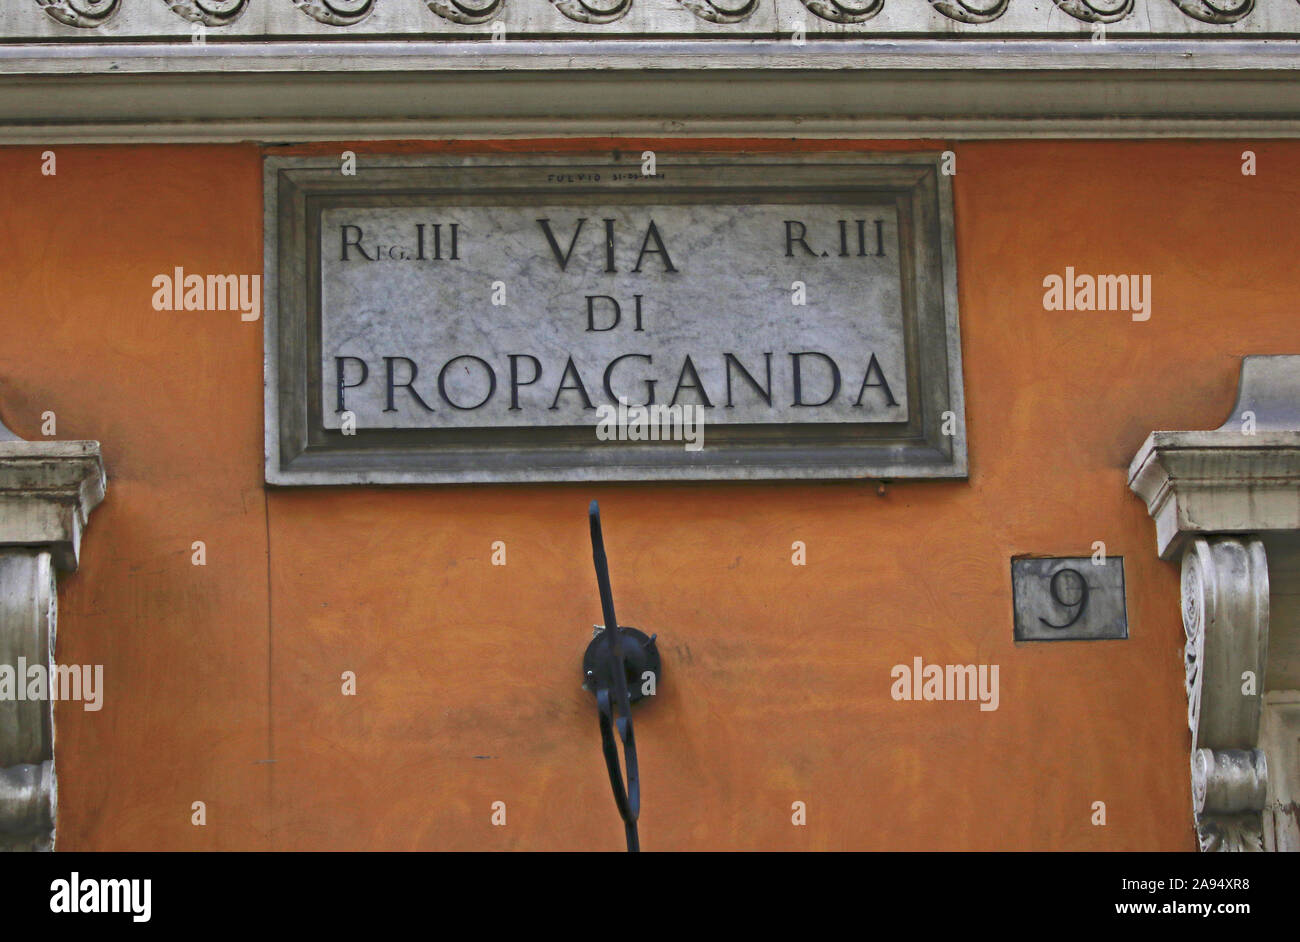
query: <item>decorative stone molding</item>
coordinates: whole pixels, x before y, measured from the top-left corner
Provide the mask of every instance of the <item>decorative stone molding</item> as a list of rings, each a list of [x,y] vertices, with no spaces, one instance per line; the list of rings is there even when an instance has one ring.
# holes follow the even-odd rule
[[[46,25],[108,31],[116,39],[130,37],[144,40],[185,30],[181,19],[239,35],[286,36],[314,26],[325,27],[320,36],[336,36],[421,34],[500,19],[511,38],[551,36],[567,22],[606,28],[627,36],[680,35],[694,30],[694,22],[736,28],[726,34],[737,38],[790,36],[797,25],[809,34],[822,33],[836,37],[869,21],[871,31],[949,37],[966,26],[984,34],[1056,35],[1073,39],[1088,36],[1096,23],[1129,35],[1163,36],[1172,34],[1225,35],[1224,28],[1271,35],[1300,30],[1300,9],[1291,1],[1256,7],[1255,0],[1054,0],[1050,3],[1027,0],[775,0],[767,5],[754,0],[409,0],[131,0],[6,0],[0,19],[0,36],[31,36],[42,32],[30,19],[34,14]]]
[[[82,532],[92,510],[103,498],[106,482],[98,442],[26,442],[0,424],[0,666],[13,670],[12,684],[27,684],[27,678],[17,676],[20,666],[40,668],[50,678],[56,639],[57,596],[55,570],[76,570]],[[18,699],[15,689],[0,688],[0,850],[53,850],[57,803],[52,698]]]
[[[597,4],[584,0],[550,0],[556,9],[571,20],[579,23],[600,25],[612,23],[622,19],[632,9],[632,0],[613,0],[606,4]]]
[[[702,20],[717,24],[727,24],[740,23],[749,19],[759,7],[759,0],[747,0],[730,7],[711,0],[677,0],[680,4]]]
[[[657,137],[667,130],[682,136],[951,139],[1112,137],[1129,138],[1300,138],[1300,3],[1291,0],[756,0],[0,0],[0,145],[83,143],[301,142],[514,136]],[[110,91],[127,82],[131,94]]]
[[[967,24],[978,24],[989,23],[999,19],[1006,13],[1009,6],[1009,0],[998,0],[982,5],[967,2],[967,0],[930,0],[937,11],[950,19]]]
[[[1292,586],[1270,585],[1275,580],[1295,579],[1293,565],[1271,570],[1264,540],[1300,531],[1300,356],[1244,357],[1238,395],[1232,414],[1217,431],[1152,432],[1129,467],[1129,487],[1144,500],[1156,524],[1157,552],[1168,561],[1182,554],[1182,602],[1194,820],[1201,850],[1254,851],[1289,847],[1289,821],[1275,796],[1295,794],[1300,772],[1294,755],[1278,748],[1279,737],[1261,737],[1269,677],[1294,677],[1290,669],[1269,674],[1271,589],[1291,593]]]
[[[1235,4],[1218,5],[1207,0],[1173,0],[1180,10],[1201,22],[1217,24],[1228,24],[1237,22],[1251,13],[1254,8],[1254,0],[1242,0]]]
[[[876,16],[884,8],[884,0],[861,0],[857,3],[842,2],[844,0],[800,0],[804,7],[817,16],[829,22],[846,24],[864,22]]]
[[[1103,23],[1108,24],[1120,22],[1130,15],[1134,8],[1134,0],[1120,0],[1116,3],[1108,4],[1095,4],[1089,0],[1053,0],[1060,9],[1076,19],[1088,23]]]
[[[192,23],[199,23],[208,27],[221,27],[229,25],[239,18],[246,10],[249,0],[164,0],[168,8],[175,14]]]
[[[505,0],[487,0],[477,5],[468,3],[463,0],[426,0],[429,9],[446,20],[465,25],[471,25],[489,22],[501,12]]]
[[[85,29],[92,29],[103,25],[112,19],[119,9],[119,0],[36,0],[39,6],[54,20],[65,25]]]
[[[361,22],[373,12],[377,0],[292,0],[300,11],[320,23],[332,26],[352,26]]]

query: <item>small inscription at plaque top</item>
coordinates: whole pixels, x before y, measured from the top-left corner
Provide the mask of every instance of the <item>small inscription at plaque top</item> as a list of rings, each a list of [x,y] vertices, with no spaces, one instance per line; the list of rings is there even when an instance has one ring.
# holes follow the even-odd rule
[[[627,158],[375,158],[350,178],[319,157],[267,159],[268,305],[267,475],[273,483],[428,483],[498,481],[962,476],[965,456],[949,194],[933,154],[823,158],[698,157],[659,160],[662,177],[641,175]],[[619,406],[690,407],[704,426],[703,445],[692,452],[670,442],[596,436],[605,410]]]

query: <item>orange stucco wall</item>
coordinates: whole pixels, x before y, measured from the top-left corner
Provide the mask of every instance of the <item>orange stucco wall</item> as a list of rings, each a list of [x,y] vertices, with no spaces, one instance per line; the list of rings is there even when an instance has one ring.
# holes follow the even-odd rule
[[[60,581],[59,661],[105,665],[105,708],[57,705],[61,849],[622,849],[622,833],[603,768],[592,700],[579,687],[578,660],[599,614],[583,515],[589,497],[601,499],[621,617],[659,635],[666,663],[658,699],[638,711],[645,849],[1192,849],[1177,570],[1155,558],[1152,522],[1126,486],[1126,466],[1149,429],[1217,427],[1232,403],[1239,355],[1297,352],[1299,145],[1261,142],[1011,142],[956,144],[955,212],[971,477],[968,482],[798,485],[746,484],[267,490],[262,483],[262,326],[226,313],[154,312],[149,284],[156,273],[262,271],[260,148],[253,146],[57,147],[57,176],[40,175],[41,147],[0,150],[1,415],[23,437],[39,438],[42,412],[57,413],[57,438],[101,440],[109,475],[108,497],[89,522],[80,571]],[[1127,564],[1130,641],[1018,646],[1012,643],[1009,559],[1014,554],[1088,555],[1097,539]],[[1118,313],[1044,312],[1041,279],[1069,264],[1081,271],[1151,273],[1154,315],[1144,324]],[[892,664],[926,662],[999,664],[1002,702],[995,713],[968,702],[894,702],[889,695]],[[1240,174],[1245,148],[1258,153],[1258,176]],[[340,695],[344,670],[357,672],[358,696]],[[507,826],[492,827],[490,804],[507,802]],[[808,566],[791,566],[792,541],[807,544]],[[494,540],[506,541],[508,565],[489,564]],[[793,801],[807,803],[807,827],[791,826]],[[191,825],[192,802],[206,802],[207,826]],[[205,541],[207,566],[190,564],[194,540]],[[1107,826],[1091,824],[1095,801],[1106,802]],[[662,166],[677,144],[656,140]]]

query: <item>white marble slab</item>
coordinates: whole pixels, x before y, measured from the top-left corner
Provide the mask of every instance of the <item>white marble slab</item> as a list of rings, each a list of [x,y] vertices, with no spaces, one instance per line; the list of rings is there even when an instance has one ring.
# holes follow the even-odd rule
[[[353,412],[359,428],[411,428],[591,425],[601,403],[703,405],[709,423],[903,422],[908,416],[897,214],[894,205],[829,203],[581,205],[548,202],[529,206],[421,206],[325,210],[321,216],[322,328],[321,390],[326,428],[338,428],[343,411]],[[804,284],[805,303],[798,304],[796,283]]]

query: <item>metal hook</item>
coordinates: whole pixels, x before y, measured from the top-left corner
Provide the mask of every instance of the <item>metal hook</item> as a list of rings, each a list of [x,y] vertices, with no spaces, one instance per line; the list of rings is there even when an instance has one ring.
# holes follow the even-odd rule
[[[593,555],[605,626],[593,626],[593,637],[584,654],[583,667],[586,688],[596,695],[603,751],[616,804],[624,822],[628,851],[639,851],[638,819],[640,804],[639,776],[634,733],[630,706],[644,695],[640,681],[648,670],[657,678],[662,664],[655,643],[656,635],[648,636],[637,629],[619,625],[615,612],[597,501],[593,500],[588,508]],[[614,729],[623,745],[623,761],[620,767]]]

